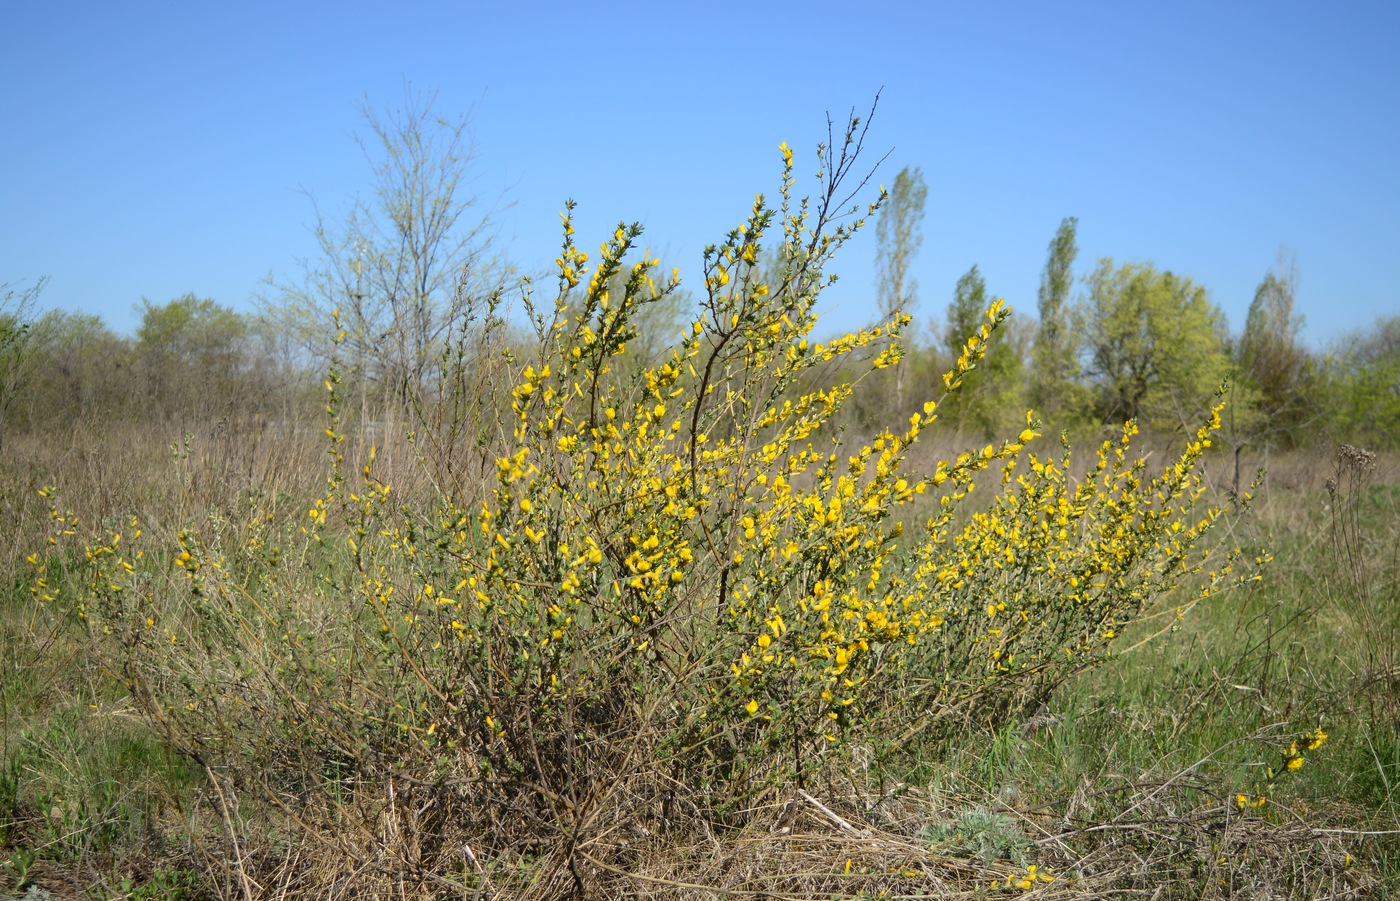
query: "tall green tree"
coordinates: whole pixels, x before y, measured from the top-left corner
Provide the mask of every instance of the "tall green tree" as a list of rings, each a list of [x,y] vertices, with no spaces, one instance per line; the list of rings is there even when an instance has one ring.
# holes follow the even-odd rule
[[[1050,242],[1038,294],[1039,321],[1033,347],[1032,404],[1053,421],[1061,416],[1073,405],[1072,398],[1079,374],[1076,343],[1071,324],[1070,296],[1073,284],[1072,269],[1078,253],[1077,236],[1077,217],[1065,217]]]
[[[981,437],[990,437],[1011,423],[1019,413],[1015,409],[1020,392],[1023,366],[1020,350],[1014,340],[1016,330],[1004,328],[994,332],[976,369],[964,377],[962,388],[947,401],[945,419]],[[944,336],[944,347],[954,359],[960,354],[968,337],[976,333],[985,320],[985,313],[991,302],[984,278],[976,264],[958,280],[947,314],[948,321]]]
[[[1085,368],[1093,387],[1096,413],[1107,423],[1135,419],[1157,427],[1181,427],[1210,403],[1214,392],[1227,378],[1230,362],[1225,318],[1202,287],[1190,279],[1157,270],[1153,265],[1128,263],[1117,267],[1111,259],[1103,259],[1086,281],[1088,294],[1077,315]]]
[[[208,410],[218,401],[232,402],[239,396],[238,384],[246,362],[247,321],[242,315],[209,299],[188,294],[162,305],[155,305],[146,300],[138,309],[142,317],[136,332],[135,353],[154,412],[167,416],[192,413],[197,409]]]
[[[1300,341],[1302,317],[1294,312],[1298,279],[1296,263],[1285,254],[1257,287],[1236,352],[1236,364],[1240,379],[1249,390],[1256,413],[1255,441],[1281,441],[1287,444],[1297,439],[1299,431],[1312,416],[1315,396],[1314,367],[1310,355]]]
[[[927,189],[920,167],[906,167],[898,173],[876,222],[877,255],[876,259],[877,297],[882,317],[888,320],[898,315],[907,315],[917,302],[917,284],[910,274],[911,264],[923,241],[922,228]],[[900,411],[904,408],[905,372],[909,367],[902,365],[895,369],[895,407]]]
[[[979,266],[975,264],[956,282],[953,299],[947,311],[947,326],[944,336],[944,347],[954,358],[959,355],[967,338],[976,332],[982,323],[982,317],[989,305],[985,279],[980,272]]]

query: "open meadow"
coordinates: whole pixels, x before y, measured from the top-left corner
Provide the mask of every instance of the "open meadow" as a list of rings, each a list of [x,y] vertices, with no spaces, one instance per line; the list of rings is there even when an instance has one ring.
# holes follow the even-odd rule
[[[912,737],[880,761],[856,738],[835,771],[814,772],[800,790],[783,778],[727,826],[698,826],[686,813],[639,818],[636,811],[600,810],[595,845],[628,851],[584,875],[600,894],[693,897],[994,897],[1019,895],[1028,873],[1055,877],[1034,886],[1035,897],[1392,897],[1400,885],[1400,680],[1396,652],[1400,471],[1392,455],[1365,467],[1317,447],[1275,456],[1252,506],[1215,541],[1273,553],[1262,579],[1209,598],[1178,621],[1179,596],[1155,597],[1102,666],[1070,677],[1032,710],[965,719]],[[31,591],[37,574],[60,583],[88,578],[81,564],[50,560],[38,574],[26,561],[54,530],[40,488],[57,481],[80,534],[139,509],[152,548],[176,547],[180,530],[263,520],[297,533],[317,490],[320,443],[314,433],[260,447],[249,486],[220,475],[236,463],[211,429],[172,454],[159,435],[80,435],[67,444],[15,442],[6,450],[4,637],[0,832],[5,882],[12,897],[240,897],[248,883],[257,897],[336,896],[336,880],[360,877],[371,890],[344,888],[345,897],[529,896],[551,877],[552,851],[513,839],[474,859],[462,848],[424,846],[445,824],[393,820],[392,792],[412,792],[412,782],[382,777],[371,788],[373,813],[344,800],[347,833],[322,841],[299,834],[293,812],[268,809],[248,771],[207,769],[132,695],[119,660],[96,653],[91,628]],[[316,742],[270,749],[238,731],[237,711],[220,711],[206,740],[224,754],[257,753],[258,772],[272,780],[316,754],[322,785],[349,778]],[[285,550],[291,564],[331,575],[349,559],[305,545]],[[1317,728],[1328,738],[1290,772],[1289,746]],[[1213,495],[1227,482],[1218,456],[1207,459]],[[325,679],[356,678],[349,668],[329,671]],[[234,677],[195,671],[189,680]]]
[[[1269,272],[1236,339],[1202,286],[1148,264],[1101,262],[1073,296],[1076,219],[1065,218],[1049,247],[1037,324],[1015,320],[973,267],[958,283],[945,328],[931,343],[914,327],[903,275],[925,190],[910,168],[870,200],[860,118],[817,152],[818,193],[796,198],[793,151],[780,144],[781,182],[712,247],[687,288],[625,222],[585,251],[568,203],[551,277],[512,281],[471,254],[434,269],[451,236],[400,217],[398,253],[327,239],[320,296],[293,292],[252,318],[191,295],[145,308],[134,341],[78,314],[31,315],[38,288],[0,304],[0,893],[24,899],[1103,898],[1395,898],[1400,891],[1400,459],[1394,454],[1400,321],[1392,317],[1326,359],[1301,346],[1290,271]],[[879,317],[847,334],[817,328],[836,253],[876,216],[881,262]],[[429,108],[396,131],[370,119],[397,159],[419,150]],[[420,197],[413,178],[381,198]]]

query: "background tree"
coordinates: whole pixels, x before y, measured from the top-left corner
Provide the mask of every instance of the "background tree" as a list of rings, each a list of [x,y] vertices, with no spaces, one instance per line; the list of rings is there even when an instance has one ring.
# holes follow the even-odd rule
[[[314,262],[303,261],[303,284],[278,286],[281,300],[267,307],[268,314],[295,331],[323,366],[331,351],[331,311],[339,310],[345,334],[340,350],[359,383],[362,407],[367,406],[371,387],[403,403],[422,392],[426,379],[461,323],[478,320],[487,301],[498,293],[509,269],[491,255],[491,216],[472,189],[471,170],[476,157],[466,116],[448,120],[434,113],[435,96],[406,92],[403,108],[378,112],[366,104],[360,109],[369,132],[360,141],[373,172],[374,201],[357,203],[342,222],[329,221],[318,212],[315,231],[320,253]]]
[[[95,416],[129,421],[143,412],[136,402],[138,392],[131,360],[131,341],[112,332],[98,316],[51,309],[33,322],[28,345],[30,378],[11,408],[10,420],[15,429],[44,434],[70,430]]]
[[[955,287],[954,296],[947,313],[947,328],[944,335],[945,349],[955,357],[960,353],[968,336],[976,332],[981,323],[982,316],[989,304],[985,282],[978,265],[974,265],[960,277]]]
[[[1097,414],[1107,423],[1135,419],[1159,427],[1179,427],[1199,410],[1208,407],[1214,391],[1225,381],[1229,368],[1225,317],[1209,300],[1205,289],[1190,280],[1145,264],[1114,265],[1112,259],[1103,259],[1086,281],[1089,293],[1077,316],[1086,370],[1094,389]]]
[[[1298,279],[1296,263],[1291,256],[1282,253],[1278,263],[1257,287],[1237,350],[1236,362],[1240,376],[1257,394],[1256,407],[1268,429],[1260,438],[1277,438],[1291,444],[1297,437],[1297,431],[1310,416],[1312,405],[1313,366],[1310,356],[1299,340],[1303,317],[1294,313]]]
[[[23,390],[31,369],[32,316],[35,299],[42,290],[46,280],[41,278],[35,285],[23,290],[16,290],[7,285],[0,285],[0,450],[3,446],[11,409]]]
[[[142,318],[137,328],[135,352],[152,410],[166,417],[212,412],[222,407],[225,414],[244,397],[237,384],[244,372],[248,323],[242,315],[209,299],[188,294],[163,305],[154,305],[145,300],[139,309]]]
[[[927,189],[920,167],[904,167],[896,177],[876,222],[877,253],[876,257],[877,297],[882,317],[887,320],[898,314],[907,314],[917,302],[917,283],[909,275],[910,266],[922,242],[922,226]],[[895,366],[895,407],[903,411],[905,373],[908,366]]]
[[[1032,404],[1052,421],[1062,416],[1072,404],[1071,399],[1079,374],[1075,339],[1070,326],[1070,295],[1073,284],[1072,268],[1078,253],[1077,238],[1077,217],[1066,217],[1061,223],[1049,246],[1038,294],[1039,321],[1033,347]]]
[[[1000,431],[1018,415],[1015,402],[1021,390],[1022,359],[1015,330],[1002,328],[994,332],[988,344],[984,358],[973,372],[964,377],[962,388],[946,402],[947,420],[958,424],[959,429],[968,428],[980,437],[988,437]],[[958,280],[948,311],[948,322],[944,337],[944,348],[954,359],[959,355],[968,337],[974,334],[985,321],[985,314],[990,302],[985,280],[976,264]]]
[[[1326,402],[1330,415],[1330,425],[1337,438],[1346,442],[1377,447],[1395,447],[1400,444],[1400,314],[1378,319],[1373,327],[1354,333],[1343,340],[1330,358],[1326,370]]]

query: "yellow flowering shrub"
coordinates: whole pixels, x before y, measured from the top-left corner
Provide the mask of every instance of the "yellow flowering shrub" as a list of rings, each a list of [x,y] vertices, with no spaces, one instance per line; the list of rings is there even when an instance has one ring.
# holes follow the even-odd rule
[[[328,379],[332,466],[326,490],[293,530],[254,510],[243,523],[208,521],[149,551],[138,548],[139,521],[88,550],[89,573],[70,600],[90,624],[95,644],[172,744],[239,788],[267,799],[293,833],[311,823],[348,849],[396,840],[395,852],[436,873],[452,837],[470,836],[480,851],[567,846],[568,860],[616,858],[631,833],[616,826],[620,808],[648,831],[690,819],[741,824],[765,795],[831,775],[851,746],[899,747],[947,717],[1006,718],[1040,699],[1069,674],[1107,658],[1117,636],[1166,592],[1188,586],[1184,607],[1239,578],[1234,557],[1198,549],[1221,512],[1205,504],[1199,462],[1220,422],[1217,409],[1180,456],[1155,475],[1129,453],[1132,426],[1102,448],[1088,478],[1071,479],[1069,457],[1024,453],[1038,431],[1032,414],[1020,434],[920,469],[906,455],[937,418],[940,399],[852,447],[829,425],[860,382],[821,379],[843,362],[869,371],[899,364],[905,316],[825,341],[817,337],[817,303],[833,255],[877,207],[855,208],[846,192],[863,136],[854,120],[841,146],[822,149],[821,195],[794,201],[792,156],[786,145],[778,205],[758,196],[744,221],[704,254],[701,302],[687,331],[663,358],[624,368],[638,310],[679,287],[639,245],[640,226],[620,226],[592,256],[576,245],[570,212],[549,298],[523,297],[535,340],[514,352],[509,408],[488,492],[401,498],[377,476],[373,455],[348,472],[335,371]],[[1008,312],[998,300],[944,381],[955,392]],[[970,513],[964,501],[983,477],[998,487],[988,506]],[[776,252],[776,277],[759,265],[763,251]]]
[[[1155,474],[1129,452],[1137,425],[1126,423],[1118,441],[1104,440],[1088,474],[1072,480],[1069,446],[1057,457],[1031,453],[1001,463],[996,495],[988,509],[973,513],[962,527],[935,535],[916,551],[921,561],[914,578],[938,586],[943,627],[917,653],[924,722],[958,713],[995,726],[1006,714],[1037,707],[1066,677],[1107,659],[1124,629],[1138,622],[1152,602],[1171,596],[1180,603],[1150,615],[1167,623],[1146,633],[1150,637],[1172,629],[1195,604],[1239,582],[1258,578],[1257,570],[1272,558],[1262,553],[1240,566],[1241,551],[1198,547],[1223,511],[1202,502],[1208,488],[1199,464],[1220,425],[1221,406],[1215,407],[1179,456]]]

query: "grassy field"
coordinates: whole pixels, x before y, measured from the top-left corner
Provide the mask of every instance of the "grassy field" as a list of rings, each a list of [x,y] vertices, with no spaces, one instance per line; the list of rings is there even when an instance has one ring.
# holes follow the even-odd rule
[[[1211,598],[1178,619],[1181,597],[1166,595],[1118,640],[1111,662],[1074,677],[1026,714],[933,730],[875,761],[857,744],[849,749],[845,778],[765,796],[730,826],[621,836],[630,852],[574,877],[546,872],[547,851],[524,845],[486,861],[464,846],[453,878],[406,880],[391,861],[366,862],[362,880],[299,844],[285,819],[280,832],[206,762],[172,748],[80,621],[37,591],[31,554],[43,554],[54,525],[40,487],[57,484],[83,530],[120,528],[126,514],[138,511],[155,548],[174,547],[176,531],[230,522],[296,530],[324,482],[323,440],[219,435],[212,430],[170,447],[167,435],[73,435],[66,446],[25,438],[6,444],[0,497],[0,626],[4,635],[0,682],[0,891],[13,898],[355,897],[522,897],[585,893],[707,897],[1389,898],[1400,889],[1400,460],[1340,455],[1331,447],[1274,455],[1250,511],[1210,540],[1274,556],[1262,580]],[[36,571],[52,590],[84,575],[83,561],[57,555]],[[380,478],[411,487],[419,477],[403,452]],[[292,563],[323,573],[350,564],[330,552]],[[412,826],[382,813],[363,828],[380,836]],[[1224,454],[1206,458],[1218,496],[1227,482]],[[1289,744],[1327,738],[1292,770]],[[347,458],[364,452],[351,439]]]

